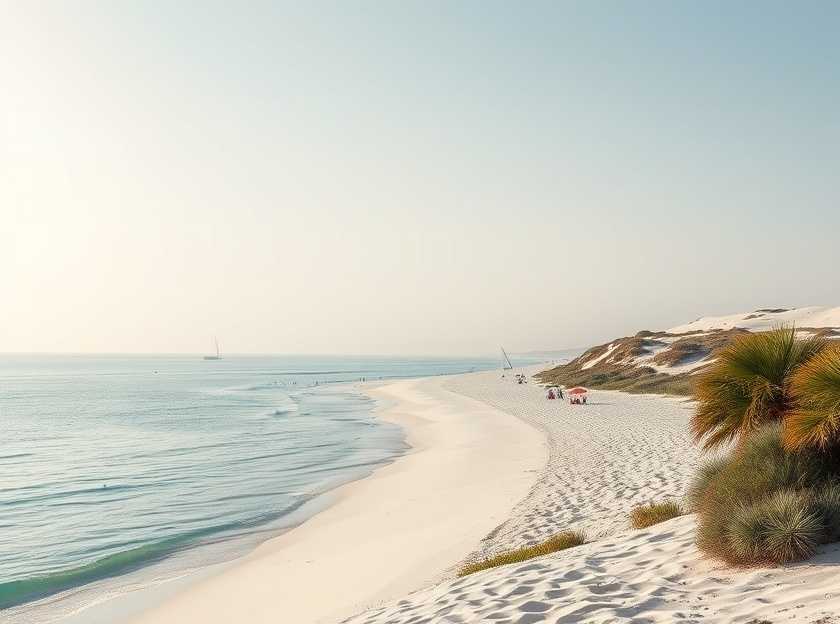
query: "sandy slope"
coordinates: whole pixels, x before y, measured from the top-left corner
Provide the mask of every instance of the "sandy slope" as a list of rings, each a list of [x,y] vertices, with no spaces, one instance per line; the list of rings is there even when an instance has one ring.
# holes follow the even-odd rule
[[[775,624],[786,622],[820,623],[839,622],[830,616],[840,613],[840,587],[837,575],[840,553],[837,545],[826,550],[812,562],[783,569],[726,570],[701,559],[694,546],[694,519],[689,515],[642,531],[625,530],[602,540],[550,556],[449,581],[350,620],[354,624],[439,622],[456,623],[488,622],[524,624],[548,621],[553,624],[673,622],[715,624],[766,619]]]
[[[688,515],[639,532],[628,528],[627,511],[637,503],[683,494],[699,458],[685,430],[692,404],[672,399],[595,391],[592,405],[578,407],[545,400],[541,389],[500,380],[495,372],[450,378],[444,387],[481,399],[544,429],[550,444],[550,460],[527,497],[518,504],[512,516],[481,544],[485,553],[531,541],[568,527],[585,529],[596,541],[576,549],[443,582],[348,619],[348,624],[417,624],[423,622],[460,623],[484,622],[511,623],[725,623],[766,619],[771,622],[840,623],[831,616],[840,612],[840,547],[828,546],[810,563],[774,569],[729,570],[700,556],[694,545],[694,518]]]
[[[840,307],[826,307],[812,306],[810,307],[796,308],[779,312],[751,312],[722,316],[703,317],[694,321],[668,329],[669,333],[679,334],[694,331],[706,331],[714,329],[731,329],[736,327],[756,331],[768,330],[783,324],[806,328],[840,327]]]
[[[537,472],[545,462],[545,440],[536,429],[481,402],[440,388],[444,378],[392,382],[370,392],[395,404],[383,412],[383,418],[403,424],[413,451],[369,477],[340,489],[338,502],[297,528],[270,541],[216,575],[197,582],[132,621],[147,624],[282,623],[333,622],[379,600],[395,597],[440,578],[441,573],[477,547],[479,540],[507,517],[515,504],[527,494]]]

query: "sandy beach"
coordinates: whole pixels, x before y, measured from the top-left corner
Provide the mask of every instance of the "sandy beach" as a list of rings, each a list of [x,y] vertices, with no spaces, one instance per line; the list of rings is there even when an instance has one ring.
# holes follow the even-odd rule
[[[642,530],[631,530],[627,512],[637,504],[682,497],[700,457],[688,434],[687,423],[693,405],[683,399],[596,391],[587,407],[546,400],[542,387],[499,382],[497,372],[450,377],[443,386],[462,395],[481,396],[484,401],[543,430],[549,443],[549,460],[526,498],[517,505],[510,519],[485,539],[477,556],[529,543],[564,529],[584,529],[592,542],[571,550],[446,581],[347,620],[347,624],[371,624],[429,622],[580,623],[662,623],[801,622],[829,624],[840,611],[840,594],[836,588],[836,567],[840,561],[840,547],[834,544],[821,547],[815,559],[782,568],[733,569],[702,558],[694,544],[695,521],[691,514]]]
[[[443,377],[390,383],[365,390],[387,404],[380,417],[403,425],[411,451],[370,477],[338,489],[335,503],[297,528],[267,542],[246,557],[191,585],[130,621],[140,624],[236,622],[335,622],[369,606],[395,598],[444,578],[454,565],[480,547],[480,539],[507,519],[517,502],[526,496],[547,457],[543,435],[531,426],[478,400],[446,390]]]
[[[338,489],[336,503],[298,527],[267,542],[242,559],[203,576],[146,609],[131,623],[288,622],[344,622],[351,624],[442,622],[594,622],[749,622],[755,618],[827,624],[840,607],[834,576],[840,552],[836,545],[823,546],[815,560],[783,568],[732,569],[702,558],[694,545],[694,519],[690,514],[643,530],[631,530],[628,512],[638,504],[681,498],[701,458],[687,431],[693,404],[685,399],[595,391],[586,407],[546,400],[543,388],[536,383],[516,384],[511,375],[489,372],[393,382],[363,389],[384,402],[380,417],[403,425],[412,451],[367,478]],[[590,543],[570,550],[457,578],[458,564],[538,541],[565,529],[584,530]]]

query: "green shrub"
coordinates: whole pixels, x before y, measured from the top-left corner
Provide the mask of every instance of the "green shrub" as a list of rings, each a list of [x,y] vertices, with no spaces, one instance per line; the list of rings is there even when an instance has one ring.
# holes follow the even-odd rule
[[[825,532],[825,537],[826,541],[837,541],[840,537],[840,482],[836,481],[831,481],[825,483],[814,492],[814,504],[821,517]]]
[[[744,563],[762,562],[779,564],[806,558],[812,555],[816,547],[824,537],[824,528],[821,515],[814,504],[810,491],[782,490],[751,506],[740,508],[729,527],[727,538],[736,559]]]
[[[720,473],[729,465],[730,459],[724,456],[720,456],[709,460],[700,465],[696,475],[689,486],[688,493],[688,497],[689,509],[694,512],[698,511],[702,505],[702,501],[719,477]]]
[[[584,533],[577,531],[564,531],[539,544],[501,553],[487,559],[465,565],[457,572],[458,576],[465,576],[483,570],[507,564],[517,563],[548,554],[581,545],[586,542]]]
[[[760,505],[765,517],[764,541],[768,560],[774,563],[785,563],[810,557],[815,551],[816,547],[823,539],[825,534],[819,512],[815,509],[810,492],[779,491]]]
[[[761,560],[765,558],[764,536],[765,530],[765,517],[758,505],[740,507],[736,512],[727,528],[727,539],[734,555],[729,559],[748,562]]]
[[[660,503],[653,503],[637,507],[632,510],[630,515],[633,528],[640,529],[648,527],[685,514],[683,509],[679,503],[672,501],[667,501]]]
[[[830,474],[824,457],[811,453],[791,453],[784,450],[780,423],[774,423],[763,427],[745,440],[742,446],[725,458],[712,461],[701,469],[690,489],[690,507],[698,514],[697,545],[703,552],[732,564],[781,563],[808,556],[817,543],[828,540],[827,527],[838,526],[836,518],[830,526],[825,519],[836,512],[840,518],[840,485],[832,489],[823,483]]]

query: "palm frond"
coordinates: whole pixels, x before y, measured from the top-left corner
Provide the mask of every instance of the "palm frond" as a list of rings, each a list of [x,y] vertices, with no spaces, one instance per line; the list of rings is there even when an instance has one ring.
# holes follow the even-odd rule
[[[834,345],[830,348],[824,349],[796,372],[791,381],[791,390],[794,406],[785,422],[784,437],[786,446],[791,449],[798,449],[809,447],[825,450],[834,446],[840,446],[840,348]]]
[[[794,326],[777,328],[771,331],[741,336],[719,352],[716,361],[698,377],[695,394],[698,405],[690,425],[695,439],[708,449],[720,446],[735,440],[740,440],[763,424],[781,420],[791,408],[790,376],[802,365],[824,349],[827,341],[821,338],[798,339]]]

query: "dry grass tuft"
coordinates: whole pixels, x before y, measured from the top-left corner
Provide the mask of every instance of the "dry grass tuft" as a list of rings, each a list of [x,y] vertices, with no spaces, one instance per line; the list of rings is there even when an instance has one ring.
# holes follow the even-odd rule
[[[748,330],[735,329],[712,332],[690,332],[683,334],[669,346],[662,338],[676,338],[673,334],[644,330],[631,337],[621,338],[605,344],[593,347],[573,361],[536,375],[541,383],[572,386],[579,385],[598,389],[615,390],[631,393],[647,393],[686,396],[693,394],[695,380],[703,369],[671,375],[664,372],[658,372],[652,367],[635,365],[633,358],[650,353],[651,349],[665,346],[652,358],[655,364],[673,366],[702,358],[714,358],[717,351],[725,347],[739,336],[749,335]],[[583,366],[604,355],[612,345],[610,354],[589,368]]]
[[[564,531],[539,544],[501,553],[485,560],[468,564],[461,568],[457,573],[459,577],[499,566],[517,563],[584,544],[586,542],[584,533],[577,531]]]
[[[581,369],[573,362],[541,373],[537,377],[542,383],[558,385],[579,386],[607,390],[617,390],[630,393],[668,394],[688,397],[692,392],[692,380],[689,374],[672,375],[660,373],[649,367],[631,367],[612,364],[599,364],[589,369]]]
[[[625,360],[642,356],[648,354],[651,348],[657,346],[661,346],[662,343],[648,338],[636,337],[625,338],[617,342],[613,350],[605,360],[606,362],[619,363]]]
[[[637,507],[632,510],[630,515],[632,528],[639,529],[646,528],[665,521],[684,515],[685,511],[680,504],[674,501],[667,501],[660,503],[653,503]]]

